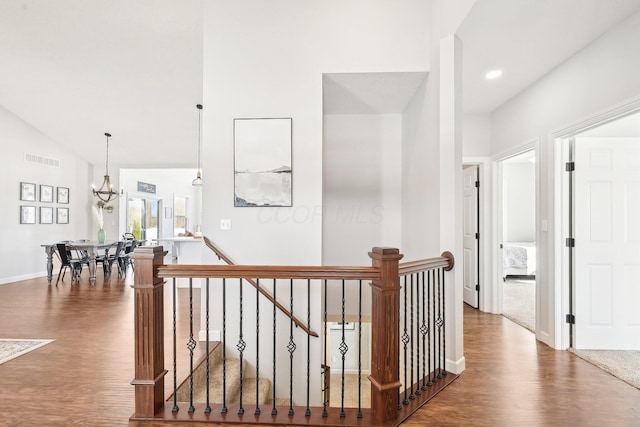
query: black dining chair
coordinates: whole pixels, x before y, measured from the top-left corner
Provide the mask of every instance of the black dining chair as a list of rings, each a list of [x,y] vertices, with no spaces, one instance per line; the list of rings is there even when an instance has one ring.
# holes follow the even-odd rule
[[[56,283],[56,287],[61,278],[61,273],[63,281],[67,269],[71,267],[72,273],[72,283],[80,278],[84,263],[88,265],[88,259],[81,257],[73,257],[71,249],[67,245],[66,243],[57,243],[56,246],[57,252],[61,262],[61,266]]]
[[[124,242],[120,241],[113,244],[106,248],[103,255],[96,256],[96,264],[102,264],[103,268],[104,277],[110,277],[112,268],[114,262],[118,262],[118,267],[119,265],[118,259],[123,250]]]

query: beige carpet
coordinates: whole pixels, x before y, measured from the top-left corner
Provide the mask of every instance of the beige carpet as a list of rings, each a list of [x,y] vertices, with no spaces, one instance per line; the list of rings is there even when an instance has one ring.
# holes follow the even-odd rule
[[[640,389],[640,351],[603,350],[580,350],[570,349],[574,354],[633,386]]]
[[[55,340],[39,339],[0,339],[0,364],[4,363],[27,353],[54,341]]]
[[[503,310],[502,315],[533,332],[535,331],[535,280],[507,279],[503,284]]]

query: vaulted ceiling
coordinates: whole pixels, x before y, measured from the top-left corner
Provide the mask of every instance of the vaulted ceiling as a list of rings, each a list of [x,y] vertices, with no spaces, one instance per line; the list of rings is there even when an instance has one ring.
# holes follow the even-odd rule
[[[0,8],[0,104],[48,136],[97,166],[104,162],[104,132],[111,132],[109,161],[130,167],[151,166],[195,167],[197,147],[197,111],[194,104],[202,102],[202,0],[120,0],[98,1],[74,0],[1,0]],[[464,45],[464,105],[467,112],[490,112],[544,75],[613,26],[640,9],[640,0],[478,0],[457,32]],[[327,83],[334,86],[336,108],[365,109],[398,110],[398,106],[376,105],[389,99],[389,91],[398,95],[393,99],[396,104],[424,77],[418,73],[403,73],[397,76],[371,75],[365,80],[334,78]],[[483,78],[488,69],[502,67],[504,74],[500,79],[489,82]]]

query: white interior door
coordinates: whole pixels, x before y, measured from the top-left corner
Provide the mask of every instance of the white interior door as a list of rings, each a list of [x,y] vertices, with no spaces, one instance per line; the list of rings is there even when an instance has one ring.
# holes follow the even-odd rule
[[[464,302],[478,309],[478,280],[479,276],[478,255],[478,194],[476,183],[478,180],[478,166],[468,166],[463,169],[463,234],[463,296]]]
[[[575,345],[576,349],[601,349],[640,350],[640,139],[622,138],[577,138],[575,146],[575,208],[574,212],[575,242]]]

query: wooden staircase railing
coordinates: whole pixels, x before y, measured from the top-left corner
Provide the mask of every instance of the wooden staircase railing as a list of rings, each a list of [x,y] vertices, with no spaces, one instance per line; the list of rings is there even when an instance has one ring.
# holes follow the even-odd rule
[[[132,383],[135,387],[135,412],[130,420],[158,422],[167,421],[294,425],[374,425],[378,426],[398,425],[420,407],[455,379],[456,375],[448,375],[445,368],[444,341],[438,349],[438,372],[428,369],[414,381],[413,366],[410,371],[411,381],[400,381],[400,368],[401,340],[404,344],[404,356],[406,361],[408,335],[401,336],[400,320],[407,317],[406,288],[402,286],[401,279],[416,273],[416,291],[421,287],[438,291],[437,316],[435,310],[431,316],[431,328],[439,332],[439,340],[444,338],[444,301],[440,302],[440,293],[444,291],[445,272],[453,268],[453,257],[447,253],[432,259],[400,264],[401,255],[397,249],[375,247],[369,254],[372,260],[372,267],[276,266],[203,265],[163,265],[164,251],[162,247],[137,247],[132,257],[136,262],[134,291],[135,299],[135,377]],[[302,280],[309,286],[312,280],[323,280],[326,300],[326,281],[344,280],[371,281],[371,365],[369,378],[371,385],[371,408],[356,412],[350,408],[320,407],[309,407],[308,396],[306,411],[304,406],[283,407],[275,413],[267,411],[251,414],[217,405],[191,404],[188,410],[173,408],[165,402],[164,378],[166,374],[164,351],[164,278],[207,278],[240,279],[240,285],[249,278],[260,280],[281,279]],[[411,388],[411,400],[400,402],[400,387]],[[417,323],[409,328],[424,335],[424,329]],[[404,293],[405,315],[401,314],[401,289]],[[293,306],[293,291],[291,291],[292,310]],[[311,348],[307,342],[307,355]],[[309,380],[307,372],[307,397]],[[312,335],[307,329],[306,336]],[[413,307],[410,312],[413,318]]]
[[[292,318],[296,326],[302,329],[306,333],[308,332],[311,336],[315,337],[319,336],[317,332],[309,330],[306,324],[293,315],[279,302],[274,300],[273,296],[266,291],[263,287],[259,287],[254,279],[245,277],[246,280],[255,288],[270,302],[275,304],[278,309],[288,317]],[[217,257],[228,265],[232,266],[237,265],[219,248],[206,236],[203,236],[203,240],[206,246],[215,253]]]

